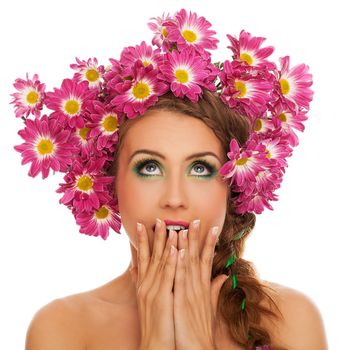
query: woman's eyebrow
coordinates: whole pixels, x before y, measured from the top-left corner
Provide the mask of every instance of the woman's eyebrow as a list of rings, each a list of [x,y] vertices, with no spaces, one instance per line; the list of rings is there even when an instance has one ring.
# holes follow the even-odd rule
[[[165,156],[158,152],[153,150],[143,149],[142,149],[135,151],[130,157],[128,163],[129,164],[132,158],[136,155],[140,153],[145,153],[153,155],[163,159],[165,159]],[[195,153],[189,156],[185,159],[186,161],[197,157],[201,157],[206,155],[210,155],[213,156],[219,160],[219,162],[221,162],[219,158],[215,153],[208,151],[207,152],[203,152]]]

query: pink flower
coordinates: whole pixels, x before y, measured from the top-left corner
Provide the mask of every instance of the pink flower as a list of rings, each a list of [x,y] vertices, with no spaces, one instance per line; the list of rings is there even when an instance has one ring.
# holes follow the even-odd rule
[[[112,152],[114,152],[115,147],[114,147],[118,139],[118,131],[120,122],[120,118],[117,112],[98,101],[93,101],[90,108],[88,106],[89,113],[89,117],[91,121],[86,124],[91,130],[88,137],[94,138],[94,143],[96,146],[97,150],[101,150],[104,148],[108,149]]]
[[[20,152],[23,158],[21,165],[32,162],[28,175],[32,177],[36,177],[41,170],[42,173],[42,178],[45,179],[49,174],[50,167],[54,172],[57,171],[63,172],[67,171],[68,167],[71,163],[77,150],[71,138],[71,132],[62,128],[55,119],[50,119],[45,115],[40,119],[31,120],[27,119],[25,122],[26,128],[17,132],[26,142],[13,148],[17,151]]]
[[[308,119],[305,111],[297,112],[294,110],[290,109],[288,105],[281,102],[279,102],[272,108],[272,120],[276,128],[281,128],[281,132],[283,137],[287,139],[292,147],[298,146],[299,142],[298,138],[293,129],[293,128],[300,131],[304,131],[304,126],[302,122]]]
[[[79,232],[85,234],[92,236],[99,236],[106,240],[109,234],[109,228],[111,227],[115,232],[120,233],[121,225],[121,221],[118,210],[117,206],[114,200],[110,200],[107,204],[102,204],[99,208],[88,213],[82,212],[73,211],[77,223],[80,227]]]
[[[68,124],[70,128],[78,127],[80,128],[84,126],[84,120],[82,116],[86,102],[96,98],[96,90],[89,90],[88,85],[89,85],[88,81],[84,81],[77,83],[70,79],[64,79],[60,89],[54,88],[54,92],[48,92],[46,102],[47,107],[55,111],[55,112],[51,114],[51,117],[57,118],[62,125]]]
[[[144,66],[139,59],[135,64],[132,70],[132,80],[127,80],[122,83],[117,84],[114,88],[118,93],[117,96],[112,99],[111,105],[116,107],[119,112],[123,112],[127,114],[128,118],[133,118],[139,114],[144,114],[149,107],[155,104],[158,99],[158,96],[162,95],[168,91],[168,85],[162,82],[157,79],[158,69],[154,69],[152,65]]]
[[[262,78],[257,78],[251,74],[252,70],[244,67],[238,62],[231,62],[226,60],[223,66],[223,70],[219,75],[222,85],[222,90],[221,97],[222,101],[229,105],[230,108],[241,108],[242,112],[250,117],[263,115],[267,109],[267,104],[271,99],[270,93],[273,87],[273,86],[269,81]]]
[[[39,119],[43,105],[43,100],[45,96],[45,84],[40,83],[38,75],[34,73],[33,79],[29,80],[27,72],[26,76],[26,80],[18,78],[15,80],[14,87],[19,91],[10,95],[14,97],[14,101],[9,102],[15,104],[15,117],[27,117],[30,113]]]
[[[137,60],[141,60],[145,67],[152,63],[153,68],[158,68],[158,66],[162,61],[160,53],[160,49],[153,50],[151,46],[146,45],[145,41],[142,41],[141,45],[137,45],[134,47],[131,46],[124,48],[121,54],[120,62],[123,66],[128,67],[133,67]]]
[[[113,182],[114,177],[108,177],[103,175],[103,167],[105,162],[104,158],[95,159],[90,159],[84,166],[82,161],[78,159],[74,161],[72,168],[64,177],[66,184],[60,184],[61,187],[55,192],[60,193],[64,193],[63,197],[61,198],[59,202],[65,204],[70,208],[74,207],[80,212],[88,212],[94,209],[98,209],[102,203],[109,199],[107,186]]]
[[[227,154],[230,160],[223,165],[220,170],[220,175],[222,175],[224,179],[231,178],[230,186],[235,185],[234,190],[238,190],[241,191],[250,186],[252,182],[254,183],[257,172],[266,169],[263,167],[269,165],[266,155],[265,148],[263,145],[255,143],[251,140],[246,150],[241,150],[236,140],[232,139],[230,143],[230,152]]]
[[[288,105],[292,108],[296,105],[299,109],[304,108],[309,111],[309,104],[312,100],[313,96],[313,91],[309,88],[313,83],[312,76],[309,72],[309,67],[304,64],[300,64],[290,69],[289,66],[289,56],[284,56],[286,57],[280,58],[281,66],[281,70],[279,74],[279,82],[280,92]]]
[[[164,80],[170,83],[170,88],[174,95],[182,98],[186,95],[193,102],[198,102],[198,97],[202,92],[201,85],[212,90],[215,86],[210,86],[208,81],[207,81],[210,71],[206,70],[208,62],[202,59],[195,50],[189,47],[180,52],[175,50],[171,52],[166,53],[166,59],[163,64],[159,67],[160,71],[159,78]]]
[[[232,46],[227,47],[233,50],[234,55],[234,59],[239,61],[244,62],[251,66],[262,67],[269,69],[275,69],[275,64],[274,64],[265,59],[272,54],[275,49],[271,46],[264,48],[259,48],[266,39],[262,37],[252,37],[251,34],[242,30],[238,40],[227,33],[228,40],[229,39]]]
[[[88,61],[82,61],[76,57],[77,64],[71,64],[70,67],[78,72],[74,74],[73,81],[78,82],[84,81],[88,81],[90,89],[97,88],[101,87],[102,81],[102,77],[104,73],[104,66],[98,66],[98,62],[96,58],[89,58]]]
[[[168,34],[167,30],[163,23],[173,21],[175,20],[170,16],[170,14],[165,15],[165,13],[163,13],[162,17],[153,17],[149,19],[155,21],[155,23],[151,22],[148,23],[148,27],[155,33],[155,35],[152,40],[152,45],[155,45],[159,47],[165,46],[166,50],[170,47],[168,40],[167,41]]]
[[[188,14],[184,8],[175,14],[175,21],[171,21],[164,23],[168,34],[167,38],[170,42],[175,43],[179,51],[180,51],[189,46],[193,46],[197,51],[202,52],[206,49],[216,49],[217,47],[218,40],[212,36],[216,34],[216,32],[208,29],[212,26],[204,17],[198,17],[196,13],[191,12]]]

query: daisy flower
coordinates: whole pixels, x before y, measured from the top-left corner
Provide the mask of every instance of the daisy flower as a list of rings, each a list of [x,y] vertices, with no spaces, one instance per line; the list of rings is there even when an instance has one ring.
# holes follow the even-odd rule
[[[309,88],[313,83],[312,78],[312,74],[308,73],[310,68],[304,64],[300,64],[290,69],[289,66],[290,61],[288,56],[284,56],[286,57],[280,58],[281,67],[281,71],[279,73],[279,82],[280,92],[288,104],[292,107],[295,105],[301,109],[302,107],[309,111],[309,104],[313,97],[313,91]]]
[[[159,67],[160,71],[159,78],[164,80],[170,83],[170,88],[174,95],[182,98],[186,95],[193,102],[198,102],[198,97],[202,92],[200,85],[207,87],[206,79],[207,79],[210,72],[206,70],[207,62],[201,58],[195,50],[191,48],[188,48],[180,52],[175,50],[171,52],[166,53],[166,59],[163,64]]]
[[[76,82],[87,81],[89,82],[89,88],[99,88],[102,82],[102,77],[104,73],[104,66],[98,66],[98,62],[96,58],[89,58],[87,62],[76,57],[77,64],[71,64],[70,67],[78,72],[74,74],[74,75],[72,80]]]
[[[153,50],[152,46],[147,46],[146,41],[142,41],[141,45],[137,45],[134,47],[131,46],[124,48],[121,54],[120,63],[126,67],[132,67],[137,60],[141,60],[145,67],[152,63],[153,68],[157,68],[162,61],[160,53],[160,49]]]
[[[42,172],[42,178],[45,179],[49,174],[50,167],[54,173],[57,171],[63,172],[67,171],[68,167],[72,162],[73,157],[76,153],[77,149],[71,138],[71,131],[62,129],[62,128],[55,119],[50,119],[45,115],[40,119],[38,118],[34,120],[27,119],[25,122],[26,127],[17,133],[26,141],[21,145],[14,146],[15,150],[21,153],[22,157],[23,157],[21,165],[31,162],[31,166],[28,175],[32,177],[37,176],[39,172]]]
[[[108,199],[105,194],[108,185],[112,183],[115,177],[104,176],[102,171],[105,160],[104,158],[90,159],[85,166],[82,161],[77,159],[74,162],[71,170],[65,175],[64,179],[66,183],[60,184],[60,188],[55,191],[58,193],[64,193],[63,197],[61,198],[59,202],[64,204],[70,208],[74,207],[80,212],[88,212],[94,209],[98,209],[103,201]]]
[[[145,66],[139,61],[136,62],[132,70],[132,80],[128,80],[118,88],[118,83],[115,87],[118,91],[119,94],[111,100],[111,105],[116,107],[119,112],[124,112],[131,119],[140,114],[140,115],[144,114],[149,107],[155,104],[158,99],[158,96],[162,95],[168,91],[168,85],[162,82],[157,79],[158,70],[154,69],[152,65]]]
[[[155,23],[151,22],[147,24],[149,28],[153,31],[155,35],[152,39],[152,45],[155,45],[159,47],[165,46],[165,50],[166,52],[169,47],[168,41],[167,39],[168,35],[168,31],[164,25],[165,22],[175,21],[174,20],[170,15],[169,12],[166,16],[164,12],[162,16],[163,17],[153,17],[149,19],[155,21]]]
[[[91,121],[86,124],[91,130],[89,134],[89,138],[94,138],[94,142],[96,145],[97,150],[101,150],[104,148],[109,148],[112,153],[114,149],[114,146],[118,139],[119,119],[118,113],[113,110],[114,109],[109,108],[102,103],[98,101],[93,101],[91,108],[89,108],[89,117]]]
[[[15,117],[27,117],[31,112],[36,118],[40,117],[41,112],[43,105],[43,100],[45,96],[45,84],[40,83],[38,75],[34,74],[33,78],[29,80],[27,72],[26,76],[26,80],[19,78],[16,79],[13,86],[19,91],[10,95],[14,97],[14,101],[9,102],[15,104]]]
[[[120,233],[121,225],[121,221],[118,210],[117,211],[117,206],[114,200],[110,200],[107,204],[103,204],[97,209],[87,213],[83,212],[78,212],[74,211],[75,218],[77,223],[80,227],[79,232],[85,234],[92,236],[99,236],[106,240],[109,234],[109,228],[111,227],[115,232]]]
[[[296,129],[303,132],[305,127],[303,122],[309,118],[306,115],[306,111],[297,111],[290,109],[289,105],[285,104],[281,102],[275,104],[272,110],[272,120],[276,128],[281,128],[281,132],[284,138],[288,140],[292,147],[298,146],[299,142],[298,137],[294,131]]]
[[[221,168],[219,172],[224,179],[231,178],[230,187],[234,182],[238,189],[244,190],[245,188],[250,186],[251,182],[255,182],[255,176],[258,171],[266,169],[263,167],[269,164],[268,163],[264,150],[265,147],[261,145],[256,145],[252,148],[253,140],[247,149],[240,151],[240,147],[235,139],[232,139],[230,143],[230,152],[227,154],[230,160],[224,164]]]
[[[271,99],[270,92],[273,86],[269,81],[255,78],[241,66],[239,62],[231,62],[226,60],[223,66],[223,70],[219,74],[222,85],[221,100],[230,106],[230,108],[241,107],[245,114],[249,116],[263,115],[267,109],[267,104]]]
[[[234,55],[234,59],[244,62],[251,66],[261,67],[265,67],[268,69],[274,69],[275,65],[267,60],[265,59],[273,53],[274,49],[272,46],[264,47],[266,48],[259,48],[266,39],[262,37],[252,37],[251,34],[242,30],[238,40],[231,35],[227,34],[227,36],[232,46],[227,46],[232,50]]]
[[[198,17],[196,13],[191,12],[188,14],[184,8],[175,14],[175,21],[164,23],[168,32],[168,40],[175,43],[179,51],[181,51],[188,46],[192,46],[200,52],[204,52],[205,49],[216,49],[219,40],[213,37],[217,32],[208,29],[211,27],[211,23],[207,21],[204,17]]]
[[[70,79],[64,79],[60,89],[54,88],[54,92],[48,92],[45,102],[48,108],[54,110],[50,117],[57,117],[60,123],[65,124],[67,121],[70,128],[76,127],[80,128],[84,126],[84,120],[82,115],[86,101],[96,98],[96,90],[89,90],[87,81],[83,81],[78,83]]]

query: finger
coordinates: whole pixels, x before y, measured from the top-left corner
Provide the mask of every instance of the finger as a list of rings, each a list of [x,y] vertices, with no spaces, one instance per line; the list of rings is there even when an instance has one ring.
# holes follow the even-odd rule
[[[156,225],[154,234],[153,239],[154,237],[152,255],[151,255],[149,268],[150,282],[152,283],[156,274],[159,270],[159,266],[162,260],[162,258],[164,253],[164,249],[166,241],[166,226],[163,220],[157,219],[156,221]]]
[[[186,285],[187,281],[186,272],[186,253],[189,251],[183,248],[179,250],[177,256],[176,270],[175,274],[174,289],[174,307],[178,306],[183,305],[183,301],[185,297]]]
[[[139,223],[137,223],[137,256],[138,278],[138,283],[137,287],[139,287],[144,279],[147,271],[150,258],[150,252],[147,233],[143,224]]]
[[[220,291],[223,285],[229,277],[228,275],[223,274],[218,276],[211,282],[210,295],[211,293],[211,302],[212,312],[214,316],[215,318],[217,313],[217,308]]]
[[[175,231],[171,230],[169,233],[169,236],[166,247],[164,265],[161,271],[157,276],[159,276],[155,282],[155,289],[158,284],[159,293],[171,293],[174,285],[174,281],[175,277],[177,260],[178,251],[176,247],[177,245],[177,239]],[[172,233],[172,239],[170,236]]]
[[[209,231],[209,233],[206,238],[205,241],[204,247],[201,254],[200,263],[200,268],[201,272],[202,282],[209,286],[210,284],[212,271],[212,267],[214,255],[215,247],[217,241],[218,233],[218,226],[213,226]]]
[[[200,220],[195,220],[190,224],[188,235],[188,252],[187,256],[185,260],[188,267],[188,271],[189,277],[192,281],[193,287],[200,286],[200,281],[199,258],[199,240],[200,224]],[[196,222],[197,221],[197,225]]]

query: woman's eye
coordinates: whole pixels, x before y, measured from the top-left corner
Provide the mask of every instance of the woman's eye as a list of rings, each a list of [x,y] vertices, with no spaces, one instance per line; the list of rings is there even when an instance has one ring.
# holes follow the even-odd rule
[[[136,164],[136,173],[141,176],[156,176],[161,175],[161,171],[154,171],[159,168],[158,162],[154,160],[148,160],[142,161],[142,160]],[[195,162],[191,167],[190,175],[194,176],[203,177],[211,177],[215,171],[214,167],[205,161]]]

